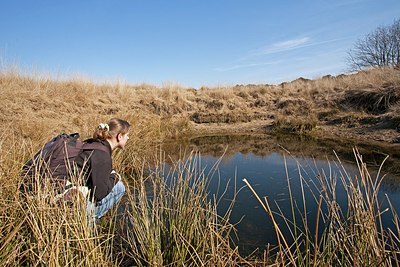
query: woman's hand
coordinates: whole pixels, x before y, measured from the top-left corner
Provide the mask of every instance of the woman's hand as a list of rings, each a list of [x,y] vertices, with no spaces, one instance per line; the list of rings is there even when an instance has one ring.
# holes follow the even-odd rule
[[[121,175],[114,170],[112,170],[111,174],[119,180],[117,181],[121,181],[122,177],[121,179]]]

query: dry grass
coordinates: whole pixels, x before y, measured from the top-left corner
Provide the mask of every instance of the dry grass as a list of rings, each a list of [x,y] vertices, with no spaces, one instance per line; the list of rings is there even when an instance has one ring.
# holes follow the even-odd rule
[[[388,198],[382,201],[378,196],[379,188],[383,179],[378,171],[377,177],[372,177],[362,160],[362,156],[355,151],[355,155],[360,173],[355,177],[350,176],[338,158],[339,173],[334,173],[331,168],[328,172],[317,170],[317,184],[313,184],[303,176],[300,164],[298,169],[302,195],[301,199],[294,199],[291,194],[291,177],[287,176],[287,180],[291,206],[291,214],[283,214],[278,206],[278,211],[272,210],[269,200],[265,197],[261,199],[247,180],[243,180],[255,195],[257,199],[271,219],[275,230],[278,242],[278,251],[275,258],[277,265],[304,266],[396,266],[400,264],[398,254],[400,253],[399,240],[400,230],[398,222],[398,216]],[[310,218],[306,204],[307,195],[303,192],[308,189],[316,193],[312,197],[316,202],[316,218]],[[394,223],[394,228],[384,228],[382,221],[382,215],[387,212],[391,213]],[[337,202],[337,193],[343,189],[347,197],[347,202],[344,206]],[[283,236],[284,229],[289,229],[290,236]],[[310,229],[311,220],[315,220],[313,224],[315,228]],[[389,208],[383,208],[385,200]],[[315,185],[318,190],[311,190]]]
[[[100,266],[118,265],[121,258],[130,257],[137,260],[137,264],[159,264],[180,262],[184,265],[189,261],[221,266],[230,266],[244,264],[234,247],[230,247],[230,242],[226,235],[232,228],[224,219],[216,216],[214,206],[192,192],[188,184],[180,184],[181,192],[163,183],[151,185],[155,190],[150,198],[141,189],[145,190],[143,181],[149,177],[142,172],[143,162],[152,162],[157,147],[166,140],[200,133],[196,132],[195,123],[234,123],[273,119],[279,127],[307,133],[320,124],[330,122],[349,114],[349,109],[358,119],[360,107],[365,109],[364,104],[351,102],[345,109],[341,106],[342,101],[361,91],[391,87],[397,98],[400,81],[400,73],[393,70],[379,70],[339,77],[327,77],[312,81],[302,79],[279,85],[259,85],[237,86],[230,88],[204,88],[200,90],[187,89],[169,83],[161,88],[146,84],[132,85],[117,82],[100,84],[83,79],[56,80],[49,77],[34,77],[24,76],[13,70],[2,70],[0,76],[0,207],[0,265]],[[24,161],[49,139],[60,132],[79,132],[83,138],[89,137],[98,123],[106,121],[112,117],[119,117],[129,120],[133,126],[127,152],[115,154],[115,166],[130,178],[137,180],[138,192],[135,196],[142,200],[142,206],[135,206],[137,200],[129,199],[131,215],[138,220],[136,236],[128,235],[125,240],[129,249],[119,248],[120,255],[115,251],[117,226],[113,220],[98,232],[93,232],[84,224],[85,218],[82,206],[64,207],[48,201],[47,196],[52,192],[45,188],[34,198],[22,202],[19,196],[19,172]],[[387,93],[383,95],[385,114],[400,118],[397,100]],[[187,213],[181,218],[175,217],[178,209],[190,208],[199,211],[195,214]],[[191,228],[180,228],[185,220],[197,219],[196,231]],[[168,238],[175,240],[176,246],[168,248],[160,245]],[[167,202],[177,198],[182,201],[187,197],[189,206]],[[142,243],[134,243],[143,229],[147,231]],[[148,202],[151,198],[159,202],[152,202],[159,210],[148,210]],[[319,263],[330,263],[321,254],[315,254]],[[179,221],[179,227],[167,229],[172,221]],[[195,178],[202,177],[198,170],[193,173],[184,171]],[[341,244],[343,249],[352,248],[349,243]],[[377,258],[385,254],[378,247]],[[362,261],[347,259],[345,263]],[[327,244],[334,245],[333,241],[325,240]],[[205,246],[207,241],[211,242],[209,247]],[[197,180],[193,184],[200,186]]]
[[[36,183],[34,194],[24,195],[19,192],[21,181],[19,174],[23,162],[22,156],[29,153],[31,146],[26,143],[13,142],[11,133],[6,139],[11,150],[4,150],[7,146],[2,148],[1,152],[4,157],[2,161],[0,211],[0,237],[1,241],[0,250],[0,266],[71,266],[112,266],[111,256],[112,252],[112,229],[105,229],[100,233],[89,227],[86,217],[86,207],[85,202],[77,200],[71,204],[55,202],[55,193],[49,183]]]
[[[230,240],[230,236],[233,226],[228,222],[229,212],[223,217],[216,214],[217,200],[208,199],[207,186],[208,178],[200,167],[199,158],[193,156],[184,161],[175,162],[169,172],[164,169],[165,165],[159,162],[157,153],[148,160],[135,156],[137,152],[128,148],[123,158],[118,154],[116,159],[127,183],[131,185],[132,191],[128,190],[124,206],[125,212],[116,215],[117,208],[107,214],[107,218],[94,228],[89,224],[86,213],[86,202],[78,197],[71,203],[55,201],[55,193],[47,178],[39,174],[33,179],[35,182],[34,191],[28,194],[20,194],[19,189],[22,181],[19,175],[22,159],[8,156],[24,151],[27,147],[16,143],[12,148],[19,148],[8,154],[2,168],[9,171],[2,173],[0,180],[2,184],[0,202],[0,265],[5,266],[129,266],[133,264],[141,266],[189,265],[200,266],[233,266],[245,261],[238,253]],[[145,175],[139,161],[148,163],[157,162],[151,166],[153,172]],[[137,158],[133,161],[125,160]]]
[[[229,222],[230,208],[224,216],[217,214],[218,199],[213,199],[208,196],[208,185],[209,178],[202,168],[200,162],[200,157],[196,155],[190,155],[184,159],[174,162],[166,170],[166,165],[161,163],[156,165],[154,172],[145,179],[139,179],[128,195],[125,212],[122,218],[124,233],[126,260],[130,265],[139,266],[236,266],[246,261],[240,255],[230,239],[230,235],[234,228]]]
[[[153,122],[163,127],[178,121],[178,130],[169,129],[167,136],[173,136],[189,134],[193,124],[216,123],[236,123],[256,121],[267,121],[273,118],[279,120],[283,115],[291,121],[300,119],[305,121],[311,118],[319,118],[324,114],[323,119],[316,121],[317,125],[326,124],[344,116],[349,112],[364,112],[379,113],[383,116],[387,114],[399,116],[398,102],[400,86],[400,72],[392,69],[381,69],[349,75],[329,76],[314,80],[300,79],[278,85],[239,85],[232,87],[203,88],[199,90],[189,89],[173,84],[165,84],[162,88],[144,84],[132,85],[117,82],[98,84],[82,79],[74,79],[61,81],[43,77],[35,78],[23,76],[17,72],[9,71],[0,72],[0,85],[2,96],[0,111],[0,122],[8,127],[13,127],[13,131],[35,141],[42,141],[60,131],[78,131],[90,136],[93,121],[102,121],[114,116],[129,118],[141,125],[143,121],[147,124]],[[150,132],[149,136],[161,134]],[[282,121],[273,125],[283,125]]]
[[[374,114],[380,114],[388,112],[390,108],[398,103],[400,99],[400,90],[392,85],[387,85],[379,90],[374,90],[368,89],[348,91],[345,95],[342,104],[349,107],[353,109],[359,110]]]

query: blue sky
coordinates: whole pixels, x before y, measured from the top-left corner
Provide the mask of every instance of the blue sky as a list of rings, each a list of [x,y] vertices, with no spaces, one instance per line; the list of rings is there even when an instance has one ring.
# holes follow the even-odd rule
[[[95,81],[121,81],[133,84],[142,83],[161,85],[171,82],[190,87],[213,86],[255,83],[275,84],[303,77],[313,79],[327,74],[336,75],[347,71],[346,54],[356,41],[378,27],[392,24],[395,19],[400,18],[400,0],[301,0],[297,1],[225,0],[148,1],[136,0],[107,1],[103,0],[66,1],[44,0],[27,1],[17,0],[5,0],[0,2],[0,61],[2,69],[14,64],[21,72],[48,74],[57,77],[71,77],[82,76]]]

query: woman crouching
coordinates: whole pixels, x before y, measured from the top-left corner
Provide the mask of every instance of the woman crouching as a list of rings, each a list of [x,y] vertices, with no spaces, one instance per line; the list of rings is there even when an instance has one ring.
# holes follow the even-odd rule
[[[83,172],[87,182],[87,186],[90,191],[87,209],[90,221],[100,218],[119,201],[125,192],[125,187],[121,180],[121,176],[117,172],[113,170],[112,157],[112,152],[116,149],[124,149],[129,137],[130,124],[126,121],[121,119],[113,118],[108,123],[99,125],[94,132],[92,139],[85,140],[85,143],[91,144],[96,142],[108,149],[96,149],[83,152],[80,156],[80,162],[86,162],[83,165]]]

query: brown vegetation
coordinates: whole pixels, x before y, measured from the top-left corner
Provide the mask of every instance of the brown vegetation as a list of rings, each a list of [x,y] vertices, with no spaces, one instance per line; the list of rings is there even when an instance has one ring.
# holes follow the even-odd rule
[[[399,104],[400,94],[400,72],[392,69],[381,69],[349,75],[327,76],[315,80],[299,79],[278,85],[237,85],[232,87],[202,88],[198,90],[188,89],[175,85],[167,85],[159,87],[144,84],[132,85],[120,83],[98,84],[84,80],[69,80],[63,81],[40,77],[26,77],[11,71],[4,71],[0,73],[1,98],[0,103],[0,121],[3,128],[10,130],[20,137],[40,142],[61,131],[78,131],[86,135],[90,135],[94,122],[103,121],[114,116],[121,116],[131,120],[136,129],[134,134],[151,139],[156,139],[194,133],[202,135],[217,131],[227,124],[236,126],[229,129],[234,132],[262,132],[268,129],[274,129],[313,134],[317,136],[336,134],[340,136],[376,140],[397,143],[399,134],[400,112]],[[158,128],[160,131],[149,130]]]
[[[400,110],[399,106],[400,72],[388,69],[334,77],[330,76],[315,80],[300,79],[279,85],[239,85],[231,87],[217,88],[186,89],[175,85],[167,85],[161,88],[149,85],[131,85],[120,83],[109,83],[97,84],[83,79],[67,80],[57,80],[46,77],[28,77],[12,71],[0,71],[0,213],[0,234],[2,242],[0,249],[0,264],[5,265],[18,265],[22,263],[45,265],[107,265],[118,264],[115,255],[136,259],[143,265],[152,263],[159,264],[173,261],[201,259],[213,266],[235,266],[242,260],[235,249],[230,250],[229,241],[225,235],[232,229],[228,223],[220,225],[212,220],[217,218],[213,212],[214,206],[209,207],[210,213],[199,213],[199,222],[209,222],[207,228],[195,230],[203,239],[197,244],[202,244],[197,251],[189,238],[196,237],[190,231],[186,233],[177,227],[172,229],[164,228],[162,223],[183,219],[171,216],[176,210],[187,207],[160,201],[158,213],[143,215],[147,208],[144,201],[142,209],[135,210],[137,199],[129,199],[131,216],[136,213],[138,221],[137,236],[129,236],[125,239],[127,247],[114,252],[117,219],[110,223],[99,233],[90,232],[84,224],[84,205],[71,211],[70,207],[61,207],[48,201],[48,192],[44,189],[43,193],[27,201],[21,201],[18,194],[19,172],[24,161],[51,137],[61,132],[79,132],[83,138],[89,137],[98,123],[107,121],[111,117],[119,117],[129,120],[133,126],[127,153],[115,155],[115,167],[127,175],[127,179],[134,180],[135,170],[138,174],[138,190],[145,190],[143,182],[149,178],[142,172],[144,160],[159,157],[154,146],[165,140],[185,136],[196,136],[226,133],[265,133],[271,131],[293,131],[312,136],[333,137],[336,133],[341,140],[351,137],[361,139],[370,138],[387,142],[394,148],[399,141]],[[165,239],[186,242],[175,242],[183,245],[162,250],[154,245],[154,251],[149,249],[154,243],[151,234],[157,234],[161,230],[165,231]],[[166,192],[170,192],[171,199],[179,199],[180,193],[192,192],[192,187],[184,187],[186,191],[174,191],[164,187],[154,193],[154,198],[167,196]],[[196,201],[197,195],[191,195],[187,202],[202,210],[206,201]],[[259,144],[260,148],[276,145],[261,138]],[[137,244],[139,233],[150,234]],[[182,221],[186,223],[193,214],[188,211]],[[211,253],[205,245],[214,240]],[[176,256],[183,251],[186,258]],[[223,148],[213,146],[209,149],[219,150]],[[157,189],[158,183],[149,189]],[[148,257],[141,259],[146,252]],[[282,258],[282,263],[289,261]]]
[[[326,76],[315,80],[299,79],[278,85],[238,85],[231,87],[202,88],[198,90],[183,88],[177,85],[166,85],[158,87],[145,84],[131,85],[116,82],[97,84],[83,79],[67,80],[55,80],[48,77],[26,77],[14,71],[0,71],[1,98],[0,103],[0,119],[1,147],[0,165],[3,166],[10,160],[9,155],[16,147],[24,146],[13,160],[21,163],[51,137],[61,132],[79,132],[83,138],[89,137],[98,123],[106,121],[111,117],[121,117],[129,120],[133,126],[129,147],[134,149],[140,157],[148,157],[150,147],[167,139],[189,136],[201,136],[221,134],[250,134],[274,132],[294,132],[325,139],[358,140],[370,142],[376,141],[388,144],[397,151],[400,140],[400,71],[391,69],[378,69],[350,75]],[[118,167],[125,166],[122,161],[141,162],[137,157],[123,159],[116,156]],[[10,171],[2,167],[1,172]]]

